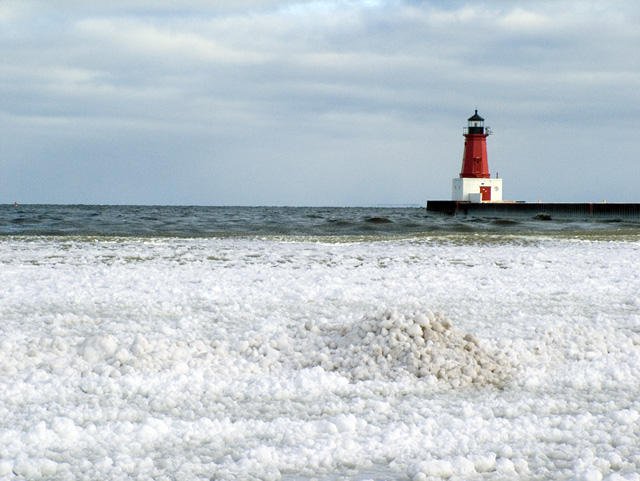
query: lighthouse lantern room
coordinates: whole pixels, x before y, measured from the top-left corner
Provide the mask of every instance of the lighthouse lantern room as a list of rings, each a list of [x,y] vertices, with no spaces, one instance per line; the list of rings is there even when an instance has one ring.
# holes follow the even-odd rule
[[[502,179],[494,178],[492,179],[489,172],[486,139],[490,133],[489,127],[485,128],[484,120],[476,110],[473,116],[469,118],[464,132],[465,142],[461,171],[458,178],[453,179],[453,189],[452,200],[457,201],[477,202],[502,201]]]

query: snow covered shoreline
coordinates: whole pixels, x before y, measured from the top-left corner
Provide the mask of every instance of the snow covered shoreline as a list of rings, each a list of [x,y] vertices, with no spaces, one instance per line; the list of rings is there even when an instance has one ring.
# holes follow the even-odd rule
[[[424,238],[340,244],[249,239],[145,239],[4,238],[0,243],[0,311],[3,321],[0,348],[0,476],[11,478],[82,479],[328,479],[340,475],[352,479],[532,479],[640,479],[640,385],[640,243],[542,238],[477,243],[471,236],[462,242],[437,242]]]

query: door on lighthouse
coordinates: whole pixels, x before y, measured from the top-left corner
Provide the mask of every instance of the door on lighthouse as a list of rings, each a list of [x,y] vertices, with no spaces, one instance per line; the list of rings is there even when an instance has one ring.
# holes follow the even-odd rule
[[[491,199],[491,186],[482,186],[480,187],[481,199],[483,201],[490,201]]]

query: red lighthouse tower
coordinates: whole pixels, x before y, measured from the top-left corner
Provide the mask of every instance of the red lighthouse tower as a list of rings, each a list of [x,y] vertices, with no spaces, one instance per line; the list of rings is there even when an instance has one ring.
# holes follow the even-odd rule
[[[465,142],[461,171],[458,178],[453,179],[452,200],[475,203],[486,202],[502,202],[502,179],[496,178],[492,179],[489,172],[486,139],[490,133],[489,128],[485,128],[484,120],[475,109],[474,115],[468,119],[464,134]]]
[[[463,159],[460,175],[460,178],[490,178],[486,143],[486,139],[489,134],[485,133],[484,120],[478,113],[476,109],[474,115],[468,119],[468,125],[464,134],[465,140]]]

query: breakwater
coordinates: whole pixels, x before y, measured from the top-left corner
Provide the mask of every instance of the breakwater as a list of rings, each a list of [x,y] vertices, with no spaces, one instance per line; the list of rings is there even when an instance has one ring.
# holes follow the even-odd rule
[[[465,216],[529,218],[552,219],[605,220],[640,220],[640,203],[534,203],[516,202],[474,203],[458,201],[448,201],[436,200],[427,202],[426,210],[432,212],[438,212],[449,215]]]

